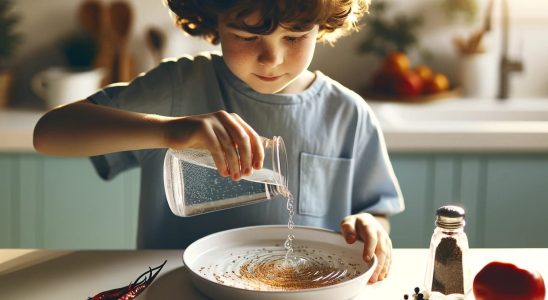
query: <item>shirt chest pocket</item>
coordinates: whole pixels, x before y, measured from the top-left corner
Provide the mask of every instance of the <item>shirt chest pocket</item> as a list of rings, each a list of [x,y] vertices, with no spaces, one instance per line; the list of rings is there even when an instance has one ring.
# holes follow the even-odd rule
[[[323,217],[331,210],[338,211],[345,208],[340,206],[350,206],[351,188],[351,180],[350,182],[352,160],[347,158],[329,157],[321,156],[305,153],[301,153],[300,160],[300,180],[298,208],[299,214],[319,217]]]

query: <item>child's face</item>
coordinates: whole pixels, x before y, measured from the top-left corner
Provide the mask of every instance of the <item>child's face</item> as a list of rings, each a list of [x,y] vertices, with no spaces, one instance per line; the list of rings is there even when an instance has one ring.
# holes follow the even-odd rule
[[[318,30],[317,24],[313,29],[303,32],[290,31],[282,27],[278,27],[275,31],[268,35],[259,35],[240,30],[230,26],[225,17],[221,16],[219,20],[219,35],[225,62],[232,72],[256,91],[262,93],[297,93],[306,89],[310,82],[304,74],[311,75],[305,72],[310,64],[314,52]],[[244,21],[248,24],[256,24],[259,17],[255,14],[250,16]]]

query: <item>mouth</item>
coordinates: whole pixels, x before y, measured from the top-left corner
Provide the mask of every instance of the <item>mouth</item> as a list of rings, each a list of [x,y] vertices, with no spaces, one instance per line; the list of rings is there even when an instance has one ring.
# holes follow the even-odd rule
[[[278,79],[283,76],[262,76],[257,74],[253,74],[261,80],[264,81],[274,81]]]

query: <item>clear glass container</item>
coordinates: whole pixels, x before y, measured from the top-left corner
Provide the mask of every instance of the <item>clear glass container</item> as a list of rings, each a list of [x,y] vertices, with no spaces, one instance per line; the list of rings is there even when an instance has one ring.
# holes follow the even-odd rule
[[[464,231],[465,221],[465,213],[463,208],[456,206],[444,206],[437,209],[436,216],[435,227],[431,240],[425,280],[425,286],[430,295],[430,299],[464,299],[465,295],[468,294],[472,287],[472,280],[470,270],[470,265],[469,248],[467,236]]]
[[[186,149],[182,150],[168,149],[164,162],[164,185],[167,201],[172,212],[176,215],[186,217],[239,206],[246,205],[268,200],[277,195],[287,197],[288,193],[286,171],[287,173],[287,158],[285,146],[282,137],[275,136],[271,139],[261,138],[263,144],[265,155],[262,169],[253,171],[252,175],[242,177],[241,181],[234,181],[227,177],[220,176],[209,150],[201,149]]]

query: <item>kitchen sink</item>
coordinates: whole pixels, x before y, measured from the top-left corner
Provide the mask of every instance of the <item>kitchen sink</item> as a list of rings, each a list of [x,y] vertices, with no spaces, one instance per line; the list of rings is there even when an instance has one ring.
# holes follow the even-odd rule
[[[374,109],[381,122],[388,126],[441,126],[445,127],[456,126],[463,128],[469,127],[488,126],[492,127],[492,129],[513,127],[533,130],[537,127],[548,128],[548,99],[543,101],[539,100],[512,100],[505,102],[461,99],[457,100],[426,104],[407,104],[393,103],[383,104]]]
[[[377,117],[389,149],[393,151],[430,151],[505,152],[511,151],[524,152],[539,152],[546,153],[548,149],[548,99],[510,99],[503,101],[492,99],[451,99],[421,104],[378,102],[369,102]]]

